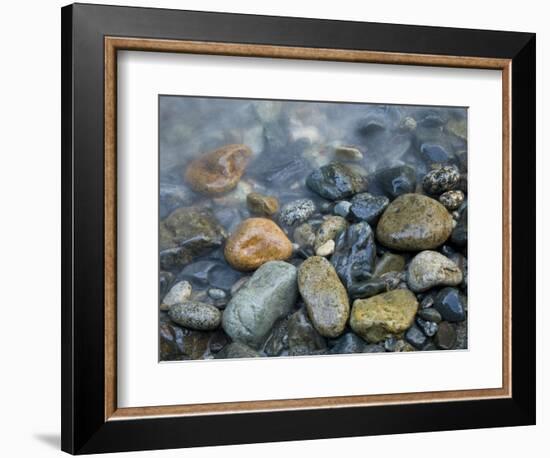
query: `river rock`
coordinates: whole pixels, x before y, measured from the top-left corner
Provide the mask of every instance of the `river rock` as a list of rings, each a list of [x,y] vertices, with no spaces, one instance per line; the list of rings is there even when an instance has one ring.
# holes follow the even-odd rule
[[[304,223],[295,228],[293,235],[294,241],[302,248],[308,248],[312,247],[315,243],[316,236],[315,231],[312,225],[308,223]]]
[[[160,361],[181,360],[188,360],[201,359],[207,352],[211,332],[201,332],[183,328],[165,319],[161,319],[159,328],[160,348]]]
[[[405,340],[417,349],[421,349],[427,342],[427,338],[420,328],[413,324],[407,331],[405,334]]]
[[[206,303],[195,301],[185,301],[185,302],[175,304],[171,306],[168,313],[171,320],[180,325],[186,328],[201,331],[211,330],[215,329],[220,325],[221,317],[221,312],[214,306]]]
[[[379,277],[389,272],[399,272],[403,270],[405,266],[405,260],[403,256],[389,252],[385,252],[382,256],[377,262],[375,268],[373,272],[373,277]]]
[[[309,188],[320,196],[329,200],[339,200],[367,190],[367,171],[358,165],[333,162],[311,173],[306,179],[306,183]]]
[[[382,341],[391,335],[400,334],[407,330],[413,323],[416,312],[418,308],[418,303],[413,293],[404,289],[399,289],[389,292],[377,295],[367,299],[358,299],[354,301],[350,319],[350,325],[354,332],[369,342],[374,343]]]
[[[451,239],[452,243],[460,247],[464,247],[467,243],[468,233],[468,223],[467,208],[464,208],[460,214],[456,225],[453,230],[451,235]]]
[[[310,320],[305,309],[302,308],[291,315],[288,320],[288,338],[289,354],[293,356],[312,354],[326,349],[326,341],[316,330]]]
[[[438,330],[435,336],[434,341],[437,347],[444,350],[450,350],[454,348],[457,342],[457,336],[455,328],[451,323],[446,322],[442,322],[439,326]]]
[[[298,271],[298,284],[300,293],[305,302],[310,319],[318,332],[325,337],[335,337],[343,333],[349,314],[349,302],[346,290],[342,284],[332,264],[323,257],[313,256],[303,262]]]
[[[416,255],[410,263],[408,269],[408,285],[411,290],[415,292],[422,292],[437,286],[452,286],[460,284],[463,278],[461,269],[455,263],[445,256],[437,252],[427,250]]]
[[[341,354],[364,353],[378,353],[385,352],[384,346],[373,344],[369,344],[352,332],[347,332],[337,339],[331,342],[331,347],[328,353],[331,354]]]
[[[219,195],[227,192],[236,187],[245,170],[252,152],[246,145],[238,144],[231,144],[201,155],[190,163],[187,167],[184,174],[185,180],[194,191],[208,195]]]
[[[289,226],[306,221],[315,211],[316,209],[314,202],[310,199],[298,199],[284,205],[281,210],[279,216],[279,221],[283,224]]]
[[[390,202],[388,198],[384,196],[375,196],[368,193],[361,193],[354,196],[351,201],[350,213],[353,220],[358,221],[364,221],[370,224],[375,224]]]
[[[161,301],[160,310],[167,311],[175,304],[185,302],[191,296],[192,288],[191,284],[187,281],[180,281],[174,285]]]
[[[456,210],[460,207],[464,200],[464,193],[460,190],[451,190],[445,192],[439,196],[439,201],[450,211]]]
[[[174,277],[172,273],[165,271],[160,271],[159,276],[159,291],[160,295],[163,295],[167,293],[168,288],[172,282]]]
[[[195,257],[201,255],[222,244],[226,236],[225,230],[214,217],[209,209],[200,207],[182,207],[175,210],[159,224],[160,252],[161,269],[169,270],[188,263]]]
[[[254,348],[259,348],[264,341],[275,322],[289,313],[295,303],[297,295],[296,276],[296,268],[291,264],[280,261],[270,261],[261,266],[252,276],[245,285],[240,288],[231,299],[223,314],[222,325],[226,333],[235,341],[244,343]]]
[[[417,326],[422,330],[425,335],[429,337],[433,337],[436,333],[438,329],[438,324],[434,322],[426,320],[423,319],[418,316],[417,315],[416,322]]]
[[[376,178],[380,187],[386,195],[392,198],[398,197],[400,195],[414,192],[416,188],[416,173],[415,169],[406,165],[394,167],[381,170],[376,174]]]
[[[428,307],[430,308],[421,308],[418,312],[418,316],[424,320],[436,323],[440,323],[442,321],[442,317],[440,313],[433,307]]]
[[[333,210],[334,214],[340,216],[344,218],[348,217],[349,214],[352,206],[351,202],[345,200],[341,200],[337,204],[333,206]]]
[[[326,216],[317,231],[314,245],[315,249],[317,249],[329,241],[333,240],[342,232],[347,229],[348,225],[347,221],[341,216]]]
[[[426,174],[423,180],[423,189],[429,194],[434,195],[438,195],[442,193],[453,189],[458,185],[460,178],[460,173],[458,169],[455,165],[447,165],[445,166],[437,167]]]
[[[316,249],[315,252],[316,255],[319,256],[327,257],[333,254],[335,248],[335,244],[334,240],[329,240],[323,244]]]
[[[372,273],[376,256],[376,246],[374,240],[374,235],[372,230],[368,223],[364,222],[360,222],[352,225],[336,239],[336,243],[335,250],[331,260],[340,278],[348,289],[356,282],[361,282],[370,278]]]
[[[239,342],[232,342],[216,354],[216,359],[226,359],[249,358],[256,358],[262,356],[260,353],[246,345]]]
[[[389,272],[379,277],[374,277],[362,282],[355,282],[349,287],[348,292],[352,299],[373,297],[378,294],[396,289],[400,284],[402,280],[402,274],[399,272]]]
[[[193,198],[193,193],[185,186],[177,184],[165,183],[161,183],[159,187],[159,210],[160,218],[163,219],[178,207],[188,206],[192,204]]]
[[[232,235],[228,239],[224,251],[225,257],[228,263],[236,269],[243,271],[254,270],[266,262],[276,260],[287,260],[292,254],[292,244],[285,234],[273,221],[263,218],[250,218],[243,221]]]
[[[359,162],[363,160],[363,155],[359,148],[351,146],[337,146],[334,152],[334,156],[336,160],[345,161],[352,161]]]
[[[466,318],[466,298],[457,288],[445,287],[437,295],[434,302],[434,308],[438,310],[442,317],[445,321],[456,322],[464,321]]]
[[[278,211],[279,207],[279,203],[277,198],[273,196],[269,196],[254,192],[247,194],[246,200],[247,207],[251,213],[261,216],[270,216],[274,214]]]
[[[288,350],[288,342],[289,338],[288,331],[288,319],[281,319],[274,325],[270,334],[265,343],[264,348],[264,352],[269,356],[279,356],[283,351]]]
[[[421,194],[405,194],[396,198],[386,209],[379,221],[376,234],[379,241],[389,248],[406,251],[416,251],[435,248],[444,243],[451,234],[453,227],[453,219],[446,209],[437,201]]]

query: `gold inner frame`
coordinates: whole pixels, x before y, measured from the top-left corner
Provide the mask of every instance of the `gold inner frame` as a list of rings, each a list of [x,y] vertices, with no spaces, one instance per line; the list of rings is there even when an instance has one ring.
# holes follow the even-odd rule
[[[104,267],[105,309],[105,386],[104,409],[106,421],[137,419],[146,417],[203,415],[283,410],[293,410],[368,406],[372,405],[456,401],[511,397],[511,343],[511,97],[511,60],[473,57],[429,55],[333,49],[169,40],[112,37],[104,38],[104,111],[104,169],[105,263]],[[502,272],[503,278],[502,301],[503,322],[502,335],[502,388],[373,395],[363,395],[256,401],[117,408],[117,371],[116,303],[117,191],[117,50],[198,54],[350,62],[488,69],[502,71],[502,154],[503,242],[502,251],[503,259]]]

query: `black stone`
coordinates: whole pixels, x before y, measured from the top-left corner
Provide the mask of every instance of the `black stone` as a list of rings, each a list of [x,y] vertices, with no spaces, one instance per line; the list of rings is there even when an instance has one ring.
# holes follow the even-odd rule
[[[455,328],[453,325],[447,322],[442,322],[439,326],[438,332],[435,336],[434,341],[437,347],[444,350],[449,350],[455,348],[457,340],[457,336]]]
[[[378,219],[390,202],[388,198],[384,196],[375,196],[368,193],[361,193],[354,196],[351,201],[350,214],[352,219],[356,221],[365,221],[370,224],[375,224]]]
[[[309,188],[323,198],[334,201],[342,199],[367,190],[367,175],[365,170],[358,166],[336,162],[333,162],[312,172],[306,179],[306,183]]]
[[[442,316],[435,308],[431,307],[430,308],[420,309],[418,312],[418,316],[424,320],[429,321],[436,323],[440,323],[442,320]]]
[[[416,188],[416,174],[415,169],[406,165],[393,167],[379,171],[376,175],[376,177],[378,184],[385,194],[393,198],[397,197],[400,195],[414,192]]]
[[[441,290],[437,295],[434,301],[434,307],[441,315],[444,320],[454,322],[464,321],[466,318],[466,298],[457,288],[447,287]]]
[[[464,247],[467,243],[467,233],[468,231],[467,227],[468,225],[467,208],[464,208],[460,214],[459,219],[458,217],[457,223],[451,234],[451,239],[452,243],[460,247]]]
[[[289,354],[295,356],[313,354],[318,354],[325,351],[327,346],[325,340],[316,330],[310,320],[305,309],[302,308],[289,317],[288,322],[288,340]]]
[[[425,345],[428,340],[426,336],[419,327],[414,324],[406,331],[405,336],[405,340],[417,349],[421,349]]]

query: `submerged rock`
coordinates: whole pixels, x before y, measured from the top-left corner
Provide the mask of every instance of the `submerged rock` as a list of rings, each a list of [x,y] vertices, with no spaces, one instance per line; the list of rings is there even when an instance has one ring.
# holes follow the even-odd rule
[[[382,341],[389,336],[402,333],[410,327],[413,323],[416,312],[418,308],[418,303],[413,293],[404,289],[398,289],[390,292],[377,295],[367,299],[358,299],[354,301],[350,319],[350,325],[354,332],[362,337],[369,342],[374,343]]]
[[[266,262],[276,260],[287,260],[292,254],[292,244],[284,233],[273,221],[263,218],[249,218],[242,222],[235,231],[228,239],[224,251],[225,257],[228,263],[236,269],[243,271],[254,270]]]
[[[288,320],[288,338],[289,354],[293,356],[311,354],[315,354],[326,349],[326,341],[317,331],[309,319],[305,309],[302,308],[290,316]]]
[[[363,154],[359,148],[351,146],[339,146],[335,148],[334,155],[335,159],[341,161],[352,161],[359,162],[363,160]]]
[[[288,314],[294,305],[297,296],[296,269],[293,265],[280,261],[270,261],[260,267],[252,276],[245,285],[238,290],[230,301],[223,313],[222,325],[226,333],[235,341],[244,343],[254,348],[259,348],[264,341],[275,322]]]
[[[206,253],[213,248],[221,246],[226,236],[225,230],[214,217],[209,209],[196,207],[182,207],[175,210],[165,219],[161,222],[159,228],[161,268],[169,270],[188,263],[195,257]]]
[[[203,357],[208,349],[208,345],[211,333],[207,332],[201,332],[183,328],[171,322],[165,320],[161,320],[159,329],[160,347],[160,361],[180,360],[199,359]]]
[[[315,231],[312,225],[308,223],[304,223],[295,228],[293,235],[294,241],[302,248],[308,248],[312,247],[315,243],[316,236]]]
[[[449,237],[453,228],[453,219],[446,209],[437,201],[421,194],[405,194],[396,198],[386,209],[379,221],[376,234],[379,242],[390,248],[406,251],[415,251],[435,248],[444,243]]]
[[[339,200],[367,190],[367,172],[361,167],[356,165],[337,162],[333,162],[311,173],[306,180],[307,186],[313,191],[322,197],[331,200]]]
[[[227,145],[213,151],[203,154],[192,161],[186,169],[184,175],[185,180],[194,191],[209,195],[217,195],[225,193],[236,187],[240,179],[243,174],[252,152],[246,145],[238,144]]]
[[[408,285],[411,290],[415,292],[422,292],[437,286],[452,286],[460,284],[463,278],[461,269],[455,263],[445,256],[437,252],[428,250],[420,253],[413,258],[409,265],[408,272]]]
[[[251,213],[261,216],[270,216],[274,214],[278,211],[279,207],[279,203],[277,197],[269,196],[254,192],[248,194],[246,198],[247,206]]]
[[[370,224],[376,223],[380,216],[384,211],[390,202],[388,198],[384,196],[375,196],[368,193],[361,193],[356,195],[352,198],[351,203],[350,212],[353,219],[357,221],[364,221]]]
[[[191,284],[187,281],[180,281],[174,285],[161,301],[160,310],[164,311],[168,311],[170,307],[178,303],[185,302],[191,296],[192,288]]]
[[[279,215],[279,220],[283,225],[291,226],[297,223],[302,223],[308,219],[315,211],[316,208],[314,202],[310,199],[299,199],[283,205]]]
[[[315,248],[317,249],[329,241],[333,240],[349,226],[345,219],[339,216],[326,216],[317,231],[315,241]]]
[[[324,337],[335,337],[343,333],[349,314],[349,302],[346,290],[342,284],[333,266],[324,258],[314,255],[303,262],[298,271],[298,284],[300,293],[305,302],[310,319],[318,332]]]
[[[376,177],[379,185],[386,195],[393,198],[397,197],[400,195],[414,192],[416,188],[416,173],[415,169],[406,165],[383,169],[377,173]]]
[[[215,355],[216,359],[225,359],[248,358],[255,358],[263,356],[260,353],[246,345],[239,342],[233,342],[226,346],[220,351]]]
[[[354,283],[363,281],[370,278],[373,269],[376,256],[376,246],[374,240],[374,235],[372,230],[368,223],[364,222],[360,222],[352,225],[336,239],[336,243],[335,250],[331,260],[340,278],[348,289],[351,288]]]
[[[161,183],[159,189],[159,201],[160,209],[159,207],[160,218],[162,219],[169,215],[174,210],[179,207],[187,206],[191,204],[193,200],[192,194],[187,187],[181,185],[168,183]]]

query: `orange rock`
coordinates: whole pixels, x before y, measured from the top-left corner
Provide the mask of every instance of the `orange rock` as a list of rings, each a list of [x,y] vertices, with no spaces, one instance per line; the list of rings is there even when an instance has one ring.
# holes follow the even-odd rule
[[[230,264],[236,269],[243,271],[254,270],[266,262],[276,260],[286,260],[292,255],[292,244],[285,234],[273,221],[263,218],[250,218],[245,220],[240,224],[232,235],[227,240],[224,253],[227,261]]]
[[[184,179],[194,191],[209,195],[219,195],[227,192],[236,187],[240,179],[243,174],[252,152],[246,145],[238,144],[231,144],[201,155],[190,163],[187,167],[184,174]]]

